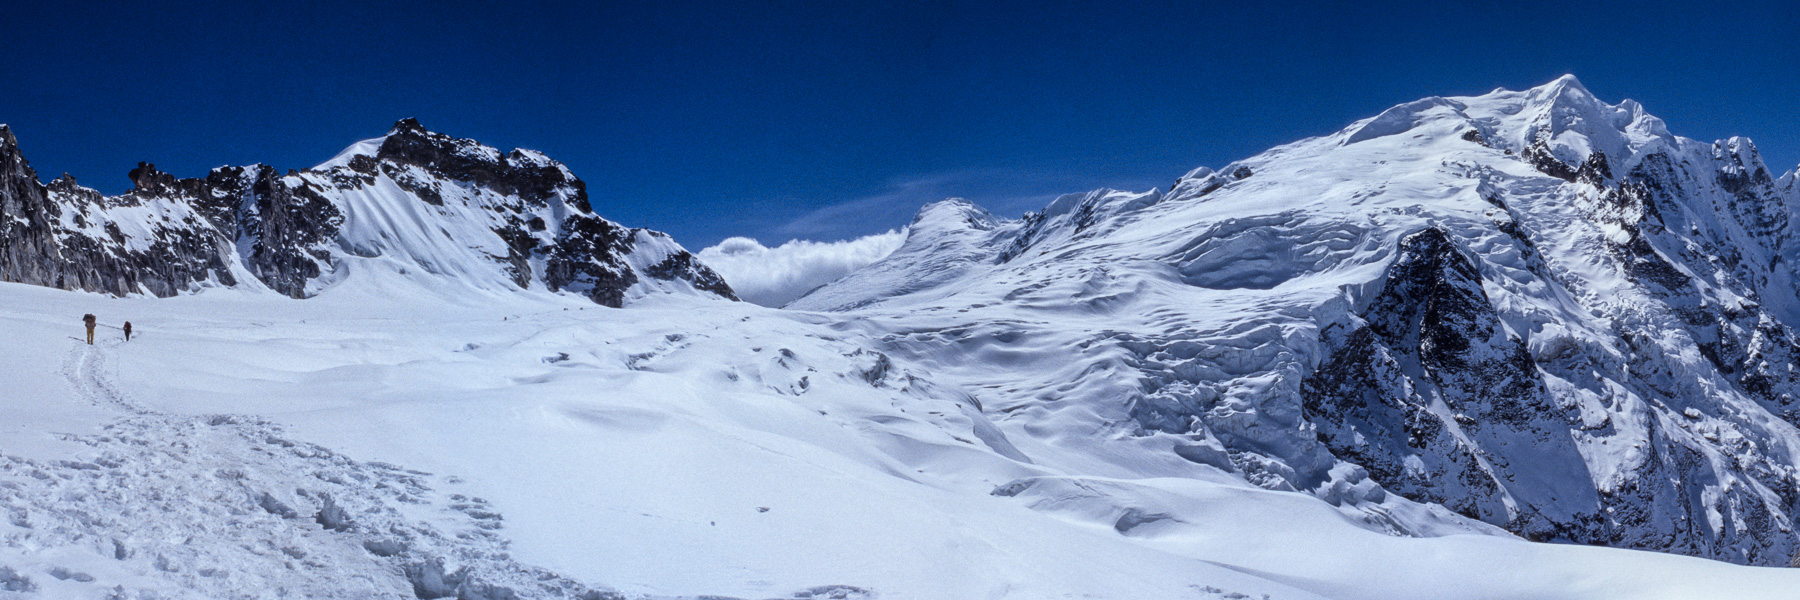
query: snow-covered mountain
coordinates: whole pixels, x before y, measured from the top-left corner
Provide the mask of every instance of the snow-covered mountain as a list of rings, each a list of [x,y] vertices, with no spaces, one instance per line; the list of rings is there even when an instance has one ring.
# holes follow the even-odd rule
[[[1003,220],[959,199],[925,207],[894,255],[795,301],[789,308],[846,312],[885,323],[884,349],[976,383],[989,415],[1022,430],[1102,437],[1121,447],[1154,448],[1232,473],[1265,488],[1309,493],[1399,533],[1427,533],[1433,526],[1396,507],[1394,495],[1534,539],[1656,550],[1755,565],[1786,565],[1800,547],[1793,527],[1800,510],[1800,372],[1796,372],[1800,187],[1793,172],[1775,177],[1745,138],[1706,143],[1676,136],[1632,100],[1609,105],[1568,75],[1538,88],[1407,102],[1330,135],[1289,144],[1219,169],[1196,168],[1165,191],[1070,194],[1019,220]],[[1027,481],[1005,489],[1024,495],[1044,486]]]
[[[144,162],[129,173],[135,188],[120,197],[105,197],[66,174],[45,185],[27,163],[11,130],[0,124],[0,247],[0,280],[121,295],[139,293],[165,297],[211,285],[248,285],[301,299],[347,282],[379,286],[396,278],[430,287],[497,292],[534,288],[574,292],[612,308],[651,292],[699,293],[734,298],[728,284],[663,233],[624,227],[593,214],[584,184],[560,163],[532,150],[506,151],[425,130],[417,121],[405,118],[380,138],[362,141],[313,169],[283,173],[266,165],[215,168],[204,178],[178,179]]]
[[[1016,221],[955,199],[923,208],[896,252],[778,310],[738,301],[671,241],[592,217],[566,169],[524,150],[506,154],[402,124],[315,169],[278,176],[259,166],[180,181],[144,166],[135,192],[109,200],[64,180],[39,187],[8,136],[3,265],[17,282],[0,288],[0,600],[286,598],[944,600],[1069,598],[1239,600],[1585,600],[1790,599],[1800,570],[1771,568],[1791,555],[1800,437],[1793,423],[1793,175],[1773,177],[1743,140],[1711,145],[1675,137],[1633,104],[1606,105],[1567,78],[1533,90],[1420,101],[1220,169],[1189,172],[1170,191],[1074,193]],[[97,344],[80,335],[83,312],[100,316]]]

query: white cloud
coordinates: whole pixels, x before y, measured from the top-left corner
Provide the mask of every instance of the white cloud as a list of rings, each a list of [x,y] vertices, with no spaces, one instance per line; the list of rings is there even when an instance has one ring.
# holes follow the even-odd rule
[[[720,274],[742,299],[759,305],[776,307],[786,304],[814,288],[836,279],[854,270],[884,258],[900,246],[906,236],[903,231],[891,230],[887,232],[844,241],[824,242],[792,240],[773,248],[766,247],[753,238],[733,237],[698,252],[700,260]]]

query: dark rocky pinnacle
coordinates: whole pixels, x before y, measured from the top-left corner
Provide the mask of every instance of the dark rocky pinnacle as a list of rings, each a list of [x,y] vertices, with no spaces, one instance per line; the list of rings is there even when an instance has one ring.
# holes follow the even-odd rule
[[[424,134],[428,132],[415,117],[407,117],[396,122],[390,130],[388,134],[405,133]]]
[[[150,192],[154,193],[175,185],[176,181],[174,176],[157,170],[154,164],[146,162],[140,162],[137,167],[131,170],[128,174],[129,179],[133,182],[136,191]]]

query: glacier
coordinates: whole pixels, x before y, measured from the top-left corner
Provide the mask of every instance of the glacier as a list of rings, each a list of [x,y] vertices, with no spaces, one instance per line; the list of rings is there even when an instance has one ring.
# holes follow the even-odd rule
[[[1305,491],[1335,504],[1368,505],[1368,518],[1400,534],[1425,531],[1380,507],[1392,493],[1533,539],[1649,549],[1751,564],[1786,565],[1796,551],[1791,515],[1797,506],[1794,367],[1794,210],[1800,203],[1793,173],[1774,178],[1746,139],[1704,143],[1675,136],[1634,102],[1602,103],[1570,76],[1536,89],[1405,103],[1331,135],[1297,142],[1217,170],[1197,169],[1164,191],[1071,194],[1020,220],[1000,220],[963,201],[927,206],[896,255],[797,301],[792,308],[889,315],[898,321],[892,347],[985,382],[1010,418],[1029,422],[1083,411],[1088,432],[1118,431],[1135,444],[1157,443],[1271,489]],[[1015,345],[1066,347],[1061,368],[989,370],[990,356]],[[943,332],[959,326],[993,341],[944,343]]]

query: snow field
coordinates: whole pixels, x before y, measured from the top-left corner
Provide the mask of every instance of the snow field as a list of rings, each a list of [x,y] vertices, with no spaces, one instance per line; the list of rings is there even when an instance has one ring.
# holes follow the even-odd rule
[[[4,565],[35,587],[19,597],[295,597],[398,597],[504,589],[525,598],[617,593],[630,597],[1049,598],[1069,594],[1116,598],[1443,598],[1445,589],[1468,589],[1467,597],[1648,598],[1682,580],[1710,590],[1736,580],[1747,598],[1789,580],[1789,573],[1636,552],[1548,546],[1483,535],[1414,540],[1378,533],[1381,526],[1307,496],[1259,490],[1220,470],[1150,450],[1169,437],[1119,444],[1066,419],[1007,420],[1005,406],[980,406],[981,387],[903,353],[888,355],[868,334],[890,326],[864,318],[776,311],[742,304],[669,297],[614,311],[555,296],[525,296],[501,306],[405,303],[340,293],[302,302],[223,290],[169,300],[119,299],[2,284],[0,326],[33,354],[57,355],[12,372],[37,396],[8,395],[5,414],[36,414],[36,431],[12,427],[1,444],[0,503],[28,525],[3,525]],[[1011,369],[1053,368],[1055,349],[996,330],[955,334]],[[129,316],[142,334],[127,344],[108,336],[92,349],[60,333],[56,317],[94,311],[105,323]]]

